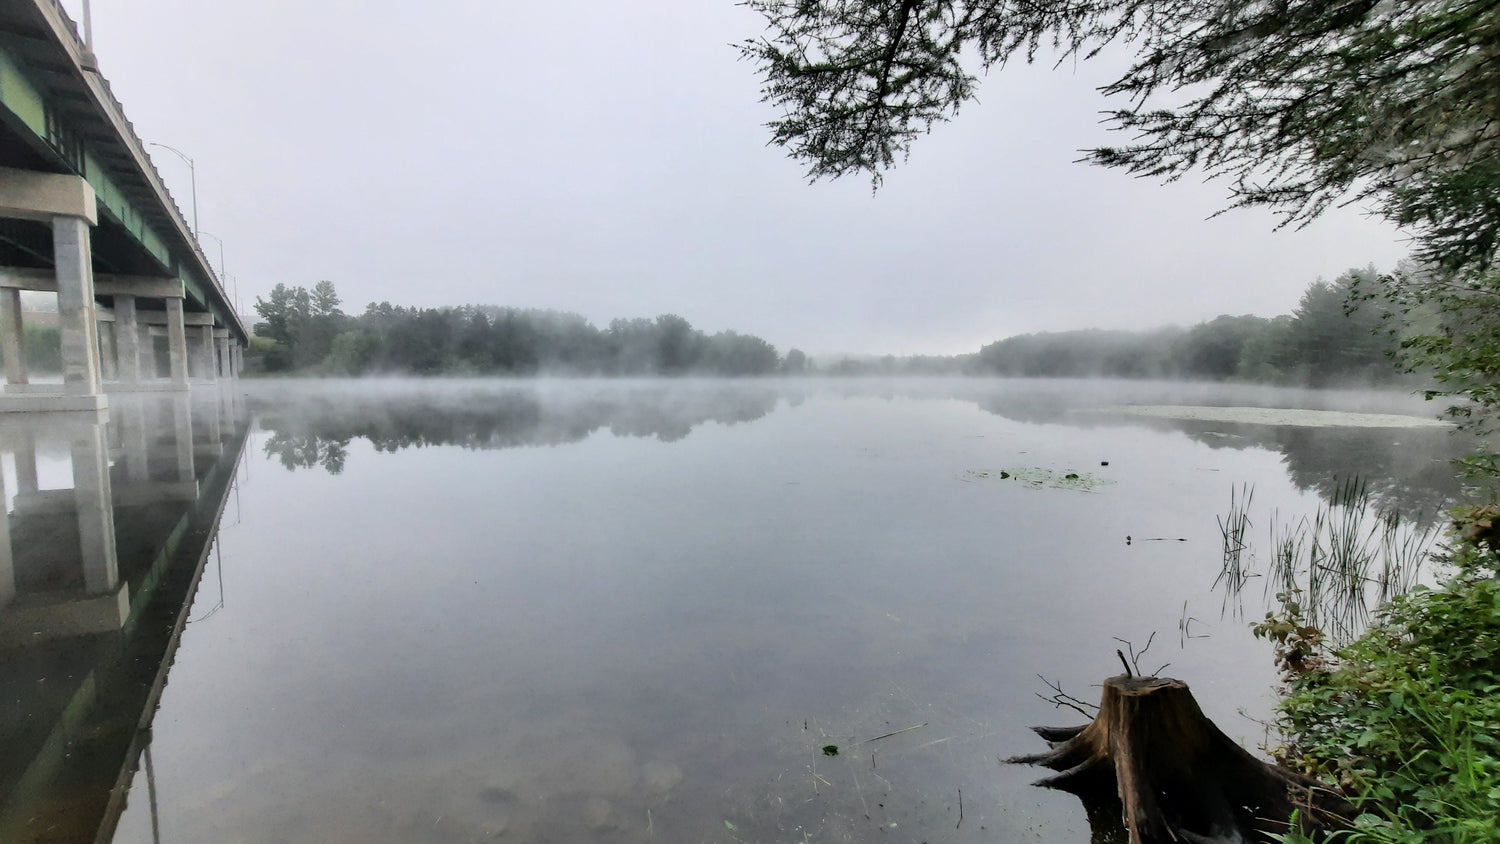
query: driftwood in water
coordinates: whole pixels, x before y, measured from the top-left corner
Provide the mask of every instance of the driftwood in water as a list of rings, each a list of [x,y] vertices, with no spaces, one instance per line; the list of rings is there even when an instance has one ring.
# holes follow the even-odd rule
[[[1084,795],[1106,791],[1117,792],[1131,844],[1174,844],[1178,842],[1225,842],[1265,839],[1265,833],[1285,832],[1295,811],[1303,828],[1341,827],[1352,814],[1343,798],[1315,780],[1257,759],[1227,736],[1203,714],[1186,684],[1172,679],[1126,675],[1105,681],[1099,713],[1090,724],[1072,728],[1034,728],[1052,746],[1051,752],[1015,758],[1011,762],[1043,765],[1060,772],[1035,784]]]

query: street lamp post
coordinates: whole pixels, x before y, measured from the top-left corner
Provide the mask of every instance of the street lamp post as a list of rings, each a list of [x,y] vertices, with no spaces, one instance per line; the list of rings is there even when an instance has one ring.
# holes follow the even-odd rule
[[[228,277],[225,269],[223,247],[224,245],[222,239],[212,233],[199,231],[196,233],[198,237],[208,237],[214,240],[218,244],[220,261],[219,273],[221,277]]]
[[[156,142],[147,142],[151,146],[160,147],[169,151],[181,158],[190,167],[190,179],[192,199],[194,237],[198,237],[198,213],[196,195],[196,174],[195,163],[191,157],[174,147]]]
[[[212,233],[199,231],[197,236],[211,238],[218,244],[220,261],[219,273],[223,284],[234,284],[234,290],[231,294],[234,301],[234,307],[237,314],[241,311],[237,293],[237,280],[227,273],[224,260],[224,245],[222,239]]]
[[[243,306],[238,293],[238,285],[237,276],[230,275],[226,274],[226,279],[230,282],[232,287],[231,294],[234,300],[235,310],[237,314],[243,314]]]

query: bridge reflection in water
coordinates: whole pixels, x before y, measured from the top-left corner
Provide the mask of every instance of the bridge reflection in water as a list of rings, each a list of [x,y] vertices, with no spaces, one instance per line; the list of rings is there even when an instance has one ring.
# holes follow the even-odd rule
[[[0,419],[0,495],[6,514],[0,521],[0,809],[0,842],[110,840],[133,777],[144,770],[147,796],[155,803],[149,752],[150,724],[238,473],[248,429],[241,398],[233,392],[177,393],[120,400],[100,413],[12,414]]]

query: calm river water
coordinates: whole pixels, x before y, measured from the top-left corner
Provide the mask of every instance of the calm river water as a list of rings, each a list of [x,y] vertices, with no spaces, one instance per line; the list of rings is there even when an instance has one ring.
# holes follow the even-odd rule
[[[1081,716],[1043,700],[1043,676],[1084,699],[1119,668],[1116,637],[1150,648],[1140,665],[1189,682],[1208,715],[1251,748],[1262,741],[1275,678],[1268,647],[1247,632],[1265,606],[1260,585],[1247,587],[1242,608],[1214,589],[1223,556],[1218,522],[1243,484],[1253,485],[1253,537],[1263,537],[1270,519],[1311,513],[1342,479],[1361,475],[1381,502],[1436,514],[1455,493],[1446,461],[1459,446],[1445,430],[1271,425],[1145,418],[1089,411],[1118,404],[1255,405],[1430,415],[1434,408],[1400,395],[1103,382],[809,381],[247,383],[244,394],[115,401],[103,427],[10,423],[1,431],[11,587],[0,577],[1,839],[141,842],[864,841],[1088,842],[1091,828],[1077,798],[1028,786],[1044,772],[999,761],[1042,748],[1028,725],[1077,723]]]

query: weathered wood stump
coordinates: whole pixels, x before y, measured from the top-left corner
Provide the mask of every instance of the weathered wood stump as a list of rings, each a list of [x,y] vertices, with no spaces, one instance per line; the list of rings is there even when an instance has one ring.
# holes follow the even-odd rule
[[[1009,762],[1043,765],[1059,772],[1034,784],[1084,795],[1111,790],[1117,792],[1131,844],[1172,844],[1263,840],[1266,833],[1285,832],[1295,811],[1303,828],[1341,827],[1353,814],[1342,796],[1313,779],[1256,758],[1233,741],[1203,714],[1186,684],[1174,679],[1121,675],[1105,680],[1099,714],[1087,725],[1070,728],[1033,728],[1053,749],[1048,753],[1012,758]]]

